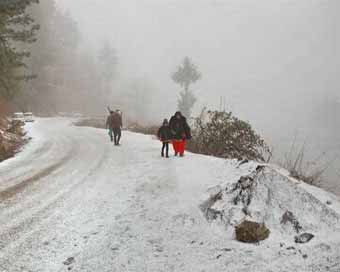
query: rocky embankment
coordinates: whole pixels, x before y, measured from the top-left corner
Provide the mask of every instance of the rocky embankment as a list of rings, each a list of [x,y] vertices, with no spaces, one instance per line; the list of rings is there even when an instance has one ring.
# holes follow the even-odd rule
[[[28,140],[24,138],[25,134],[24,128],[24,122],[18,121],[14,121],[7,118],[0,118],[0,162],[14,156],[16,152],[18,152],[22,146],[22,145]]]
[[[288,172],[273,165],[262,165],[252,162],[234,166],[238,173],[227,178],[226,183],[210,188],[209,195],[201,205],[201,209],[209,222],[214,222],[223,227],[225,234],[231,238],[242,242],[259,244],[260,242],[269,247],[279,248],[278,252],[273,250],[272,254],[276,253],[280,256],[293,249],[296,255],[308,249],[308,253],[301,253],[308,271],[340,271],[340,255],[338,250],[340,246],[340,202],[336,196],[323,190],[304,183],[289,176]]]

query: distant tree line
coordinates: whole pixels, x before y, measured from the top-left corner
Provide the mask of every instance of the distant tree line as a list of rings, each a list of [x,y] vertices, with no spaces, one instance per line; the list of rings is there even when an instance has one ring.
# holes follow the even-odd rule
[[[35,0],[1,0],[0,5],[0,104],[6,101],[16,106],[19,110],[26,111],[33,110],[38,113],[52,114],[63,111],[78,111],[99,112],[107,103],[112,91],[112,82],[116,77],[117,73],[118,59],[116,52],[109,43],[105,43],[98,53],[91,52],[82,46],[81,34],[75,21],[67,14],[58,9],[54,0],[43,1]]]
[[[4,99],[12,99],[19,90],[21,82],[31,79],[34,76],[26,73],[28,72],[24,69],[27,66],[26,61],[30,56],[30,52],[26,50],[26,46],[35,42],[36,40],[36,33],[39,28],[39,25],[35,23],[31,15],[27,12],[27,8],[34,3],[38,3],[38,0],[6,0],[0,2],[0,97]]]

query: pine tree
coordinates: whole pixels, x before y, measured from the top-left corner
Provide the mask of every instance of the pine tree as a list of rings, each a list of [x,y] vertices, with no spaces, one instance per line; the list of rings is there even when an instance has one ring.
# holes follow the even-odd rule
[[[64,110],[62,107],[71,101],[70,96],[76,93],[78,79],[76,76],[78,75],[75,67],[78,60],[78,47],[80,40],[80,34],[76,22],[67,14],[58,9],[54,0],[41,1],[41,3],[30,10],[31,16],[42,26],[37,34],[37,42],[30,46],[31,57],[29,63],[29,71],[38,76],[23,87],[25,88],[25,94],[19,98],[19,103],[36,110],[51,113]],[[72,86],[72,94],[67,88],[67,86]],[[68,97],[67,101],[64,97]]]
[[[39,29],[39,25],[35,24],[31,16],[27,13],[27,9],[31,4],[40,2],[37,0],[13,0],[11,1],[1,1],[0,6],[0,97],[7,99],[12,99],[19,90],[20,84],[21,81],[30,79],[34,76],[25,74],[24,69],[26,66],[25,60],[31,55],[28,51],[24,50],[25,46],[36,41],[35,36],[36,31]]]
[[[178,108],[184,116],[189,117],[191,116],[191,110],[197,99],[195,97],[193,93],[189,89],[190,85],[201,79],[201,75],[189,57],[185,57],[182,63],[178,68],[176,72],[172,74],[172,80],[183,88],[183,91],[181,91],[179,100],[178,101]]]

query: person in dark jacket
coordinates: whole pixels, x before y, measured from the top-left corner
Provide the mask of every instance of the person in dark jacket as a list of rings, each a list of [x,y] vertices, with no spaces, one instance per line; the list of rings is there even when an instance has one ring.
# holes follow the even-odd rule
[[[167,119],[164,119],[162,126],[159,129],[157,135],[160,140],[163,143],[161,151],[161,156],[164,157],[164,149],[166,152],[166,158],[169,158],[169,153],[168,155],[169,149],[169,143],[170,143],[172,139],[172,135],[170,127]]]
[[[106,129],[110,130],[108,132],[109,137],[110,135],[111,142],[113,142],[113,134],[112,121],[114,113],[114,111],[110,110],[110,113],[108,117],[107,116],[106,125]]]
[[[175,113],[175,115],[171,117],[169,124],[173,137],[173,142],[172,140],[174,150],[175,152],[175,156],[180,155],[180,156],[184,156],[185,147],[186,143],[187,140],[191,139],[191,130],[189,126],[185,117],[179,111]]]
[[[123,126],[122,117],[122,115],[120,111],[119,110],[115,110],[117,111],[115,112],[112,125],[113,129],[115,145],[120,145],[120,141],[122,134],[121,130]]]
[[[112,111],[110,111],[110,115],[107,119],[106,126],[106,128],[109,128],[109,134],[112,142],[114,140],[115,145],[119,145],[119,144],[121,137],[121,129],[123,124],[122,123],[122,117],[118,110],[116,112]],[[112,134],[113,132],[113,136]]]

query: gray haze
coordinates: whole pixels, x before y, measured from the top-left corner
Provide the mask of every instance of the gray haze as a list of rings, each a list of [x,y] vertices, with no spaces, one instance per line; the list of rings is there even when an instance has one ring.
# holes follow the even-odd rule
[[[148,113],[149,119],[158,123],[176,109],[176,100],[180,89],[170,80],[170,75],[184,56],[190,56],[201,72],[203,78],[192,87],[198,98],[194,113],[198,113],[203,106],[213,109],[219,108],[220,95],[226,98],[226,108],[242,118],[250,121],[278,153],[287,150],[295,134],[302,141],[308,142],[312,150],[310,156],[315,156],[324,151],[331,157],[336,157],[340,148],[338,133],[340,129],[321,128],[319,123],[315,122],[317,111],[324,101],[340,99],[339,91],[340,81],[338,75],[340,59],[338,48],[339,44],[340,5],[338,0],[162,0],[58,0],[59,6],[70,13],[77,22],[82,35],[84,49],[91,48],[92,54],[108,40],[116,50],[120,61],[120,77],[126,80],[133,78],[147,80],[154,90],[152,112]],[[332,167],[332,186],[338,186],[339,160]]]

